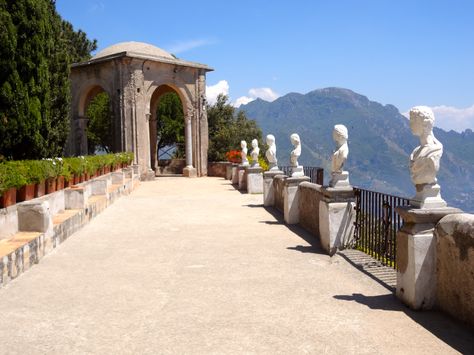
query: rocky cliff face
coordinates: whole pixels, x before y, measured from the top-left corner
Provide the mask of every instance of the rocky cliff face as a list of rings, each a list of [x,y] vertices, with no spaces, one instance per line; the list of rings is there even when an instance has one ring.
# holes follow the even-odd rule
[[[407,118],[401,115],[398,109],[392,105],[382,105],[350,90],[337,88],[324,88],[304,94],[290,93],[270,103],[262,100],[255,100],[241,107],[249,117],[257,121],[265,135],[271,133],[275,135],[278,150],[277,154],[280,164],[288,164],[288,155],[292,147],[288,137],[294,132],[299,133],[302,140],[302,155],[300,160],[303,165],[322,166],[328,173],[330,164],[330,157],[334,148],[332,137],[332,129],[335,124],[345,124],[349,131],[349,145],[350,151],[347,167],[351,174],[351,181],[353,185],[408,197],[414,196],[414,188],[410,180],[408,165],[409,153],[419,144],[417,138],[412,135]],[[436,136],[444,145],[444,153],[438,178],[442,188],[442,195],[450,205],[461,208],[466,211],[474,212],[474,133],[469,129],[461,134],[453,131],[449,132],[436,128],[434,132]]]

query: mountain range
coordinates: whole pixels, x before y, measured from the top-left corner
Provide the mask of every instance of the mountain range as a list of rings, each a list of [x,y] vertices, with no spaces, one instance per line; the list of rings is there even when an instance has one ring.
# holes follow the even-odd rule
[[[331,156],[335,147],[332,138],[332,131],[335,124],[343,124],[348,128],[350,153],[344,169],[350,172],[351,185],[410,198],[416,193],[410,178],[408,165],[410,152],[419,144],[419,140],[411,132],[408,119],[393,105],[382,105],[350,90],[339,88],[325,88],[312,91],[306,94],[290,93],[271,102],[258,99],[240,107],[251,119],[256,120],[265,135],[272,134],[276,137],[278,165],[289,165],[289,152],[293,149],[289,138],[292,133],[299,133],[302,143],[302,152],[299,163],[308,166],[319,166],[325,168],[325,182],[329,182],[329,173]],[[447,131],[434,127],[434,134],[444,147],[444,152],[438,177],[442,195],[450,206],[458,207],[467,212],[474,212],[474,132],[468,129],[462,133]]]

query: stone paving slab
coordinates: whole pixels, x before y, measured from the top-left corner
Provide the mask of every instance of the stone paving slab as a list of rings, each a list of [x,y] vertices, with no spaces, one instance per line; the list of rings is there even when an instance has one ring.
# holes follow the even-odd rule
[[[276,354],[381,354],[445,354],[474,352],[474,334],[438,312],[415,313],[402,306],[388,289],[355,267],[340,255],[329,258],[301,228],[284,226],[278,212],[262,208],[262,196],[241,194],[222,178],[162,178],[144,183],[130,195],[121,198],[42,260],[36,267],[0,290],[0,354],[7,354]]]

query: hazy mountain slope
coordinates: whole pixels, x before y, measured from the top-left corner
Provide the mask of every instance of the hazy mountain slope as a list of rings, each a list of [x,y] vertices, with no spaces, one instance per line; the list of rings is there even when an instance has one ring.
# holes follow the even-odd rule
[[[302,150],[301,163],[305,165],[322,166],[328,173],[330,160],[334,145],[332,138],[333,125],[340,123],[348,126],[350,154],[347,164],[352,184],[363,187],[405,196],[413,196],[414,188],[410,180],[408,168],[408,157],[414,147],[418,145],[418,139],[411,134],[408,120],[400,114],[397,108],[391,105],[382,105],[352,91],[338,88],[327,88],[310,92],[304,95],[293,93],[284,96],[270,103],[262,100],[255,100],[240,108],[251,118],[255,119],[262,128],[265,135],[271,133],[275,135],[277,142],[277,155],[283,166],[288,163],[288,155],[292,148],[289,137],[292,132],[299,133],[302,141]],[[443,196],[450,204],[470,211],[474,210],[474,133],[468,130],[462,134],[452,131],[448,132],[435,128],[435,135],[444,144],[445,150],[439,176]]]

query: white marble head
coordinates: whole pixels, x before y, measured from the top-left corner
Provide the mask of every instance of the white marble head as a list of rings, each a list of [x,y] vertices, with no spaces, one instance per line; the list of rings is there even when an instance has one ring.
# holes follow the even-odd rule
[[[347,127],[341,124],[338,124],[334,126],[333,135],[333,139],[340,145],[341,145],[347,142],[348,136],[348,132]]]
[[[300,138],[298,134],[296,133],[292,133],[294,134],[291,134],[290,138],[292,145],[296,146],[299,145],[300,145]]]
[[[271,146],[275,144],[275,139],[274,135],[270,134],[269,133],[266,137],[266,142],[268,146]]]
[[[434,114],[431,108],[426,106],[415,106],[410,111],[410,127],[414,135],[419,136],[428,135],[432,132],[434,124],[435,119]]]
[[[247,148],[247,144],[245,140],[242,140],[240,144],[241,144],[241,147],[242,149]]]
[[[253,139],[251,143],[253,148],[256,149],[254,148],[258,148],[258,141],[257,139]]]

